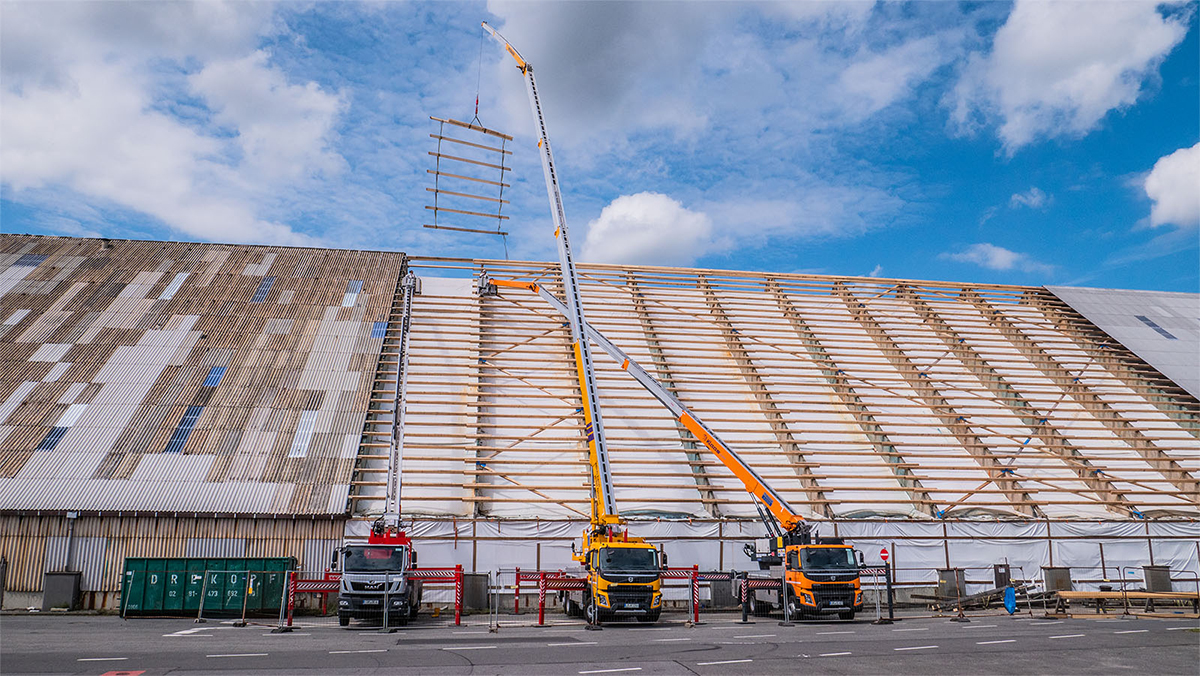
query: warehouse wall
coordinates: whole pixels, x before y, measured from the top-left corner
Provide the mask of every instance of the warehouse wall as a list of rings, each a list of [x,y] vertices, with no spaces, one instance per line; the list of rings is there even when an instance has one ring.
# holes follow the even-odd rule
[[[302,568],[322,568],[328,565],[331,550],[341,541],[345,522],[340,518],[214,518],[130,516],[82,516],[72,521],[62,516],[0,516],[0,553],[8,562],[4,608],[40,606],[44,571],[65,569],[69,537],[73,539],[71,569],[82,571],[85,608],[115,608],[125,557],[295,557]]]

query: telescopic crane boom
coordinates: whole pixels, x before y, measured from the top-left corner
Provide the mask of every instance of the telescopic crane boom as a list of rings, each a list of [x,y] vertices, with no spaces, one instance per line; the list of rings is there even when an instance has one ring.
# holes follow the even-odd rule
[[[588,445],[592,488],[592,525],[595,530],[607,532],[620,520],[614,497],[601,412],[597,395],[591,354],[588,341],[583,328],[586,324],[578,288],[575,266],[571,253],[561,193],[532,67],[507,40],[486,22],[482,22],[482,27],[512,56],[524,78],[539,137],[538,142],[558,248],[564,292],[567,300],[565,314],[569,323],[577,375],[583,403],[583,412]]]

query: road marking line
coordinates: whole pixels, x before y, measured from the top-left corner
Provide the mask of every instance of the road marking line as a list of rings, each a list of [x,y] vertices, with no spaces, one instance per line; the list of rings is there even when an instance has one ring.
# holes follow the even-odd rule
[[[853,654],[850,652],[837,652],[835,653],[826,653],[818,655],[821,657],[844,656]]]
[[[550,647],[573,646],[578,646],[595,645],[598,643],[593,641],[594,642],[575,642],[553,643],[548,643],[547,646]]]
[[[1086,634],[1074,634],[1070,635],[1066,635],[1050,636],[1049,639],[1062,639],[1069,638],[1084,637]]]
[[[891,631],[898,632],[908,632],[921,631],[925,631],[929,629],[928,627],[924,627],[920,628],[906,628],[894,629]]]
[[[739,663],[748,663],[753,661],[750,659],[739,659],[737,660],[730,660],[710,662],[705,662],[697,663],[698,666],[719,665]]]
[[[1112,632],[1115,634],[1123,634],[1142,633],[1146,633],[1150,630],[1144,629],[1140,630],[1128,630],[1118,631]]]
[[[630,668],[620,668],[596,670],[579,671],[578,674],[586,674],[607,673],[622,672],[639,671],[643,669],[640,667],[632,667]]]
[[[976,642],[977,645],[985,645],[1000,644],[1011,643],[1015,642],[1015,639],[1010,639],[1006,640],[1002,640],[982,641]]]
[[[673,628],[667,627],[651,627],[649,628],[634,628],[628,629],[631,631],[669,631]]]
[[[934,649],[939,647],[936,645],[929,645],[925,646],[918,646],[908,647],[894,648],[894,651],[906,651],[913,650]]]
[[[690,641],[693,639],[684,637],[686,638],[672,638],[656,639],[655,642],[671,642],[686,641]]]
[[[162,635],[165,637],[177,637],[193,635],[203,631],[209,631],[214,628],[208,627],[198,627],[178,631],[173,633]],[[206,635],[211,636],[211,633]]]
[[[261,635],[266,636],[311,636],[311,633],[296,633],[286,632],[278,633],[270,632],[266,632]]]
[[[1043,626],[1055,624],[1059,624],[1065,622],[1062,620],[1056,620],[1054,621],[1042,621],[1036,622],[1035,626]]]
[[[832,631],[830,632],[817,632],[816,635],[833,635],[850,634],[854,634],[854,631]]]
[[[208,658],[219,658],[242,657],[265,656],[269,653],[245,653],[243,654],[210,654],[205,656]]]
[[[369,653],[378,653],[387,652],[387,649],[362,649],[360,650],[343,650],[329,651],[329,654],[346,654]]]
[[[1166,629],[1167,631],[1182,630],[1195,630],[1200,629],[1200,627],[1183,626],[1179,627],[1171,627]]]
[[[472,646],[454,647],[450,647],[442,648],[442,650],[470,650],[489,649],[493,649],[498,646],[492,645],[488,645],[486,646]]]
[[[113,661],[121,661],[128,660],[128,657],[101,657],[97,658],[80,658],[76,661],[85,662]]]
[[[771,637],[776,637],[778,634],[760,634],[758,635],[748,635],[732,637],[732,638],[737,639],[764,638]]]
[[[489,633],[485,631],[456,631],[452,634],[461,635],[483,635]]]
[[[963,628],[994,628],[998,625],[978,625],[970,624],[968,625],[963,625]]]

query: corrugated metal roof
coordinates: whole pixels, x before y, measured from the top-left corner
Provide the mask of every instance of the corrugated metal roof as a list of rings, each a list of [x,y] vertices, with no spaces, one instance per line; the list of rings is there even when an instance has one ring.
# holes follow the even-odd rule
[[[343,450],[359,442],[377,352],[364,352],[358,336],[370,334],[374,319],[388,312],[404,258],[399,253],[2,235],[0,239],[0,279],[6,325],[0,344],[0,509],[322,514],[344,512],[353,463]],[[300,413],[312,410],[309,452],[289,457]],[[346,290],[357,289],[350,307],[345,307]]]
[[[1153,291],[1047,286],[1056,296],[1121,344],[1196,398],[1200,398],[1200,294]]]

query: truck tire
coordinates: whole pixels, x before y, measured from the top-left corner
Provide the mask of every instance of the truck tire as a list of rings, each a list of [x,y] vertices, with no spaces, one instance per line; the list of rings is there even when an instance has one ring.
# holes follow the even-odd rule
[[[338,620],[339,626],[343,627],[347,627],[350,622],[350,617],[343,613],[338,613]]]

